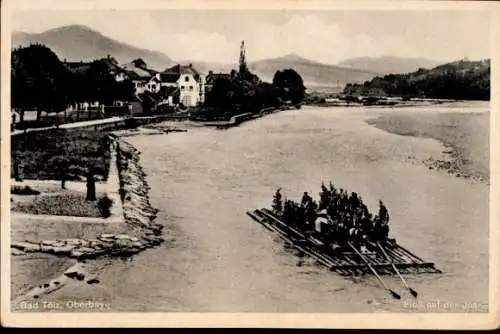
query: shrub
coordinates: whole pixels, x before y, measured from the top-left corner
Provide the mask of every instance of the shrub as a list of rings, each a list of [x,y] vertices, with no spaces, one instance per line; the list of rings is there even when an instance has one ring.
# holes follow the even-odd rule
[[[101,214],[104,218],[107,218],[111,216],[111,207],[113,203],[113,199],[112,201],[107,195],[102,196],[104,197],[99,198],[98,203],[99,210]]]
[[[11,211],[32,214],[66,216],[93,217],[102,217],[99,208],[95,202],[85,201],[85,195],[80,193],[68,192],[66,193],[34,196],[32,201],[24,201],[14,202],[11,207]]]
[[[19,186],[13,186],[11,189],[11,194],[18,195],[39,195],[40,193],[39,191],[35,190],[30,187],[26,185],[26,186],[23,187]]]

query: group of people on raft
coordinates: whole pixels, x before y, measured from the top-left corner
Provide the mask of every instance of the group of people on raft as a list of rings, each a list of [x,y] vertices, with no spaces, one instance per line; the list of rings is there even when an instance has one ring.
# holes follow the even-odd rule
[[[389,238],[389,213],[383,202],[379,200],[379,210],[377,215],[373,216],[356,192],[350,193],[343,189],[336,189],[330,182],[329,189],[322,183],[319,204],[314,201],[307,192],[304,193],[300,204],[286,199],[282,202],[280,188],[276,192],[273,204],[273,212],[285,222],[299,229],[306,234],[312,235],[324,243],[337,248],[348,248],[348,242],[361,249],[372,248],[377,242],[383,245],[394,240]]]

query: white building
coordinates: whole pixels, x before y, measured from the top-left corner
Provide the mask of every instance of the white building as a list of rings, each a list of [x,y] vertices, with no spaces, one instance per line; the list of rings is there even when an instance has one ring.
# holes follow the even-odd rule
[[[165,87],[169,89],[162,89],[168,94],[175,94],[178,96],[172,95],[167,95],[163,97],[170,103],[176,104],[176,102],[188,107],[194,107],[204,102],[205,98],[205,84],[203,76],[201,76],[197,70],[193,68],[191,64],[187,65],[188,66],[178,64],[164,71],[159,74],[160,83],[161,87]]]

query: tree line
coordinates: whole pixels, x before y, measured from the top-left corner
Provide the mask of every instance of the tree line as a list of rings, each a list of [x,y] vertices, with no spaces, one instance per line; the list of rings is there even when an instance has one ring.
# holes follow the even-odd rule
[[[37,120],[40,120],[41,111],[52,112],[59,112],[64,110],[71,104],[96,101],[100,104],[108,105],[117,100],[130,100],[134,94],[134,86],[130,79],[117,82],[109,70],[109,61],[115,61],[111,58],[106,58],[95,60],[93,62],[72,68],[58,58],[56,54],[49,48],[40,44],[33,44],[29,46],[16,48],[11,55],[11,103],[12,107],[21,111],[21,119],[25,110],[37,110]]]
[[[424,69],[420,69],[415,72],[407,74],[390,74],[383,77],[377,77],[362,84],[347,84],[344,90],[344,94],[349,96],[364,95],[368,95],[412,97],[465,100],[490,100],[490,65],[488,61],[474,62],[464,61],[460,61],[443,65],[430,70]]]
[[[207,92],[205,102],[205,108],[203,108],[208,118],[212,119],[229,117],[237,114],[249,112],[253,113],[258,112],[264,108],[273,107],[277,107],[287,102],[297,105],[301,103],[305,95],[305,87],[301,76],[294,69],[285,69],[281,71],[277,71],[274,75],[272,83],[264,82],[256,75],[252,73],[246,67],[241,71],[232,70],[230,74],[225,76],[217,76],[213,83],[213,87]]]
[[[108,105],[116,101],[129,101],[134,98],[134,85],[130,79],[117,82],[110,69],[114,66],[118,68],[116,61],[111,57],[95,60],[89,63],[68,63],[61,61],[55,53],[48,47],[40,44],[33,44],[29,46],[16,48],[11,55],[11,107],[20,111],[21,121],[25,110],[36,110],[38,122],[42,112],[59,112],[65,110],[69,105],[86,102],[97,102],[101,105]],[[305,95],[305,88],[301,77],[294,69],[285,69],[274,74],[272,83],[264,82],[245,67],[238,71],[234,70],[227,76],[218,76],[213,83],[212,88],[206,95],[205,103],[202,109],[206,118],[220,118],[246,112],[258,112],[263,108],[279,106],[287,102],[297,105],[301,103]]]

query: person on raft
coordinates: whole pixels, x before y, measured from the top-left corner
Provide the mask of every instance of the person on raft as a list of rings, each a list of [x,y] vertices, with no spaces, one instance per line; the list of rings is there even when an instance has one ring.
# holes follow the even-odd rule
[[[330,222],[328,218],[327,211],[328,210],[324,209],[319,212],[318,211],[317,217],[315,221],[315,230],[318,234],[322,235],[326,235],[327,229],[330,224]]]
[[[304,192],[301,202],[301,209],[303,210],[304,216],[304,225],[302,225],[303,229],[306,230],[310,230],[308,231],[314,230],[314,223],[317,217],[316,208],[315,204],[312,198],[312,197],[309,196],[307,192]]]
[[[373,219],[368,209],[357,194],[354,193],[350,196],[341,189],[339,198],[333,200],[333,203],[338,203],[335,210],[329,210],[335,214],[330,215],[325,207],[317,213],[317,217],[314,222],[314,231],[316,236],[322,241],[336,247],[347,247],[348,242],[352,242],[356,247],[365,250],[367,245],[379,242],[384,245],[389,239],[389,226],[388,228],[389,216],[388,211],[383,203],[379,200],[379,213]],[[312,200],[306,192],[302,199],[302,206],[309,207]]]
[[[358,194],[354,192],[350,193],[342,188],[338,190],[330,183],[329,189],[322,183],[319,203],[315,202],[308,193],[304,191],[300,204],[286,199],[282,208],[275,212],[286,222],[297,227],[307,235],[311,236],[334,249],[349,249],[348,243],[350,242],[357,248],[362,249],[366,247],[373,249],[377,249],[376,243],[378,242],[383,245],[396,240],[389,238],[389,213],[383,202],[379,200],[379,209],[377,215],[373,216]],[[274,199],[281,202],[281,195],[278,191],[279,196]],[[277,209],[282,206],[278,204]]]
[[[304,193],[302,197],[301,204],[302,208],[306,209],[310,206],[313,201],[313,199],[309,196],[307,192],[304,192]]]

